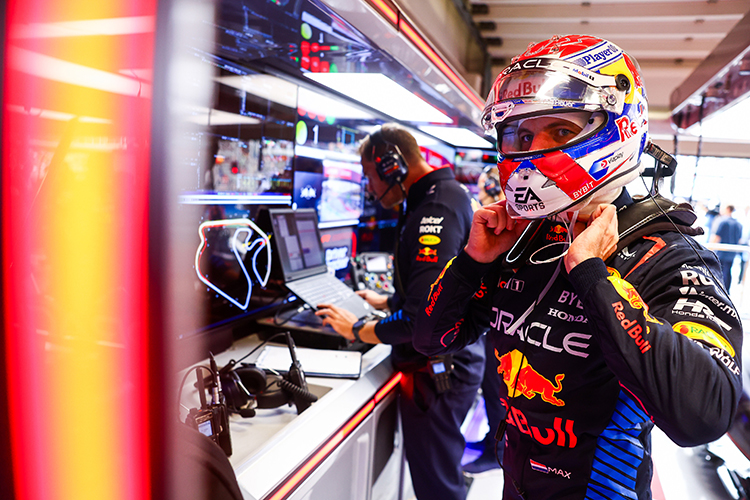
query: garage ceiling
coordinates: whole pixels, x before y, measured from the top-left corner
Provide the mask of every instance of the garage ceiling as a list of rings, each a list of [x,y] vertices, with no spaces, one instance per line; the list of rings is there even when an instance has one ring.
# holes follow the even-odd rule
[[[497,74],[514,56],[524,51],[530,43],[540,41],[556,34],[589,34],[607,39],[615,43],[637,59],[641,67],[649,99],[652,134],[673,134],[669,121],[670,93],[681,84],[724,38],[727,34],[750,10],[750,0],[593,0],[589,1],[563,0],[531,0],[527,1],[487,0],[482,2],[470,2],[471,14],[493,60],[493,75]]]

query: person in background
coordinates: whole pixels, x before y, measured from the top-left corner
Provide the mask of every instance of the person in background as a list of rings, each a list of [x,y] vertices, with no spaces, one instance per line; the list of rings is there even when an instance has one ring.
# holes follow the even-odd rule
[[[478,198],[481,205],[484,206],[497,202],[504,198],[500,184],[499,174],[496,166],[490,166],[484,168],[477,181],[478,193]]]
[[[696,218],[692,210],[661,197],[634,201],[624,187],[643,171],[642,154],[667,155],[649,140],[646,92],[635,60],[610,41],[586,35],[568,35],[533,44],[500,73],[490,92],[481,120],[486,131],[496,131],[500,180],[507,200],[476,210],[468,243],[435,280],[415,319],[414,346],[427,356],[462,350],[487,332],[503,379],[500,397],[506,412],[499,434],[505,436],[503,499],[566,500],[589,498],[651,499],[652,469],[650,432],[655,424],[679,446],[694,446],[720,438],[732,423],[742,391],[742,325],[727,293],[714,282],[721,271],[717,256],[686,236]],[[656,204],[668,208],[674,227]]]
[[[722,207],[720,212],[721,216],[714,222],[715,229],[712,233],[711,239],[711,243],[739,244],[742,234],[742,224],[733,216],[735,209],[734,205],[728,204]],[[731,251],[721,250],[716,252],[720,260],[723,276],[723,283],[728,294],[732,283],[731,267],[732,268],[737,252]]]
[[[489,430],[476,447],[482,452],[475,460],[464,465],[464,473],[470,476],[475,476],[500,469],[504,446],[496,441],[495,434],[503,418],[505,412],[499,398],[501,383],[501,378],[497,371],[497,363],[494,356],[494,348],[492,342],[486,341],[485,346],[486,359],[481,387],[488,422]],[[500,184],[497,166],[491,166],[484,169],[477,180],[478,194],[478,199],[483,206],[505,199]]]
[[[383,343],[392,345],[391,357],[395,369],[404,373],[399,409],[402,421],[405,452],[415,493],[419,500],[461,500],[467,495],[461,464],[465,441],[460,428],[474,400],[481,381],[485,357],[483,343],[467,346],[447,356],[428,357],[416,351],[412,345],[413,321],[422,299],[449,259],[466,244],[473,213],[468,190],[456,180],[450,168],[434,169],[426,163],[413,136],[404,128],[395,124],[386,124],[362,140],[359,151],[369,194],[386,209],[400,206],[397,247],[394,252],[394,283],[396,291],[390,298],[370,290],[357,292],[377,309],[388,309],[392,314],[380,320],[358,320],[351,313],[330,304],[319,304],[316,314],[345,338],[373,344]]]

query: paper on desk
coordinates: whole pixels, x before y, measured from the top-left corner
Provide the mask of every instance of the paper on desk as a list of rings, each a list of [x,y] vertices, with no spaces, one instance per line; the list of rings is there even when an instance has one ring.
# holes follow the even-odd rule
[[[307,376],[345,378],[359,378],[361,370],[361,363],[362,353],[355,351],[349,351],[303,348],[296,348],[296,353],[303,370]],[[257,358],[256,364],[259,368],[270,369],[283,373],[287,372],[291,364],[291,356],[288,347],[274,346],[266,346]]]

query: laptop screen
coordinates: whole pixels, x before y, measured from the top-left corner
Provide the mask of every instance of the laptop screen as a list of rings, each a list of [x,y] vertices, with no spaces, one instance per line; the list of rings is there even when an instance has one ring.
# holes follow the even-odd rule
[[[269,209],[273,236],[271,240],[271,244],[279,258],[285,281],[289,281],[321,273],[327,272],[318,224],[317,214],[314,209]]]

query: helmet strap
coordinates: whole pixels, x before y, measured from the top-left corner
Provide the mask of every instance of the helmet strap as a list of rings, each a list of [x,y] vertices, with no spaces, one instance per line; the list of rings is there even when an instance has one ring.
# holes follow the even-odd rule
[[[567,230],[567,236],[565,241],[556,241],[543,246],[533,252],[529,258],[529,263],[533,265],[544,264],[554,262],[562,258],[567,254],[573,239],[572,233],[574,225],[579,213],[579,209],[573,212],[566,212],[552,216],[557,220],[565,225]],[[535,256],[546,249],[557,245],[564,245],[563,249],[560,254],[544,260],[536,260]]]

